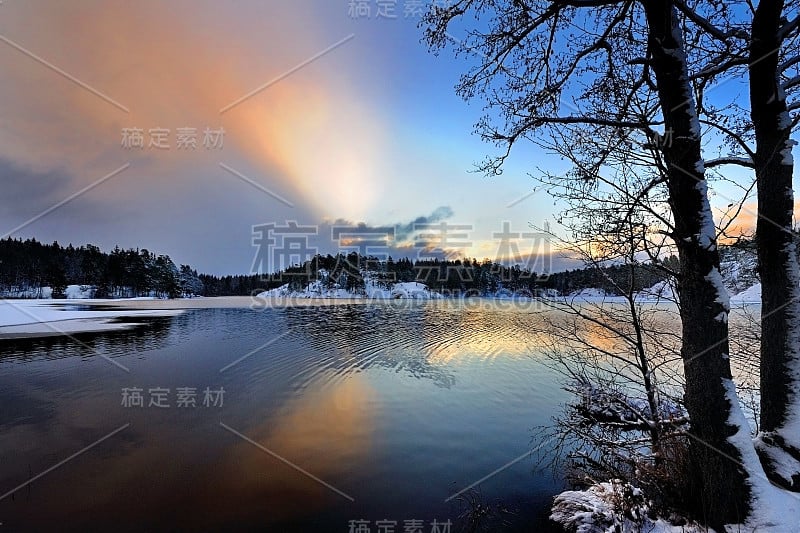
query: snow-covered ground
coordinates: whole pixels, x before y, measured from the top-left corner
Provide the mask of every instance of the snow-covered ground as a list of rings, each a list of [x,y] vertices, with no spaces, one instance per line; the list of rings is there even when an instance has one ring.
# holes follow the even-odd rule
[[[642,302],[678,302],[676,290],[673,285],[667,281],[663,281],[641,291],[635,293],[635,300]],[[582,302],[623,302],[625,297],[606,294],[602,289],[588,288],[573,292],[567,296],[561,296],[551,297],[551,299],[560,300],[566,299],[570,301]],[[761,283],[756,283],[751,286],[738,292],[728,288],[731,295],[729,300],[733,304],[761,304]]]
[[[358,293],[339,288],[326,288],[322,281],[314,281],[303,290],[291,290],[288,284],[257,294],[258,298],[268,299],[275,298],[290,299],[294,298],[301,299],[312,299],[316,298],[329,299],[410,299],[421,300],[440,299],[445,298],[440,294],[430,290],[425,284],[414,282],[403,282],[395,283],[388,287],[383,287],[371,282],[365,282],[365,293]]]
[[[604,290],[596,288],[586,288],[576,291],[571,292],[568,297],[571,299],[586,300],[603,299],[609,297]]]
[[[64,292],[66,299],[86,299],[93,298],[96,289],[92,286],[80,285],[68,285]]]
[[[291,290],[288,284],[258,294],[257,298],[270,299],[348,299],[352,300],[369,299],[415,299],[422,300],[447,298],[447,296],[432,290],[424,284],[417,282],[399,282],[387,286],[376,283],[366,278],[364,292],[352,292],[337,287],[329,288],[320,280],[312,282],[303,290]],[[544,298],[555,301],[564,300],[575,303],[625,302],[624,297],[607,294],[604,290],[597,288],[586,288],[562,297],[552,290]],[[677,295],[674,285],[666,280],[635,293],[635,300],[645,303],[677,302]],[[756,284],[738,293],[732,293],[731,302],[737,304],[760,304],[761,290],[760,283]],[[496,294],[484,296],[490,298],[522,299],[527,295],[515,295],[509,291],[499,290]]]
[[[380,283],[365,275],[365,291],[357,293],[330,285],[325,278],[310,283],[304,290],[290,290],[288,285],[262,292],[255,298],[204,298],[184,300],[158,300],[151,297],[102,300],[93,298],[94,288],[90,286],[70,285],[65,292],[67,299],[52,300],[49,288],[27,296],[39,299],[0,299],[0,338],[67,334],[90,331],[103,331],[133,327],[133,323],[124,321],[124,317],[170,316],[191,308],[206,307],[241,307],[260,308],[278,305],[327,305],[331,303],[361,302],[365,303],[396,300],[413,301],[428,300],[461,301],[463,297],[449,297],[432,290],[424,284],[417,282]],[[589,288],[564,296],[549,294],[544,297],[555,302],[566,300],[572,303],[611,303],[624,301],[623,297],[607,295],[603,290]],[[636,299],[644,303],[676,302],[673,286],[666,282],[661,282],[636,294]],[[730,297],[733,304],[760,303],[761,286],[757,283]],[[505,299],[534,302],[539,299],[500,290],[494,295],[485,298],[497,300]]]
[[[666,280],[657,283],[652,286],[637,293],[637,298],[644,301],[646,300],[667,301],[677,302],[676,288],[672,282]]]
[[[601,303],[605,302],[612,303],[622,303],[626,301],[624,296],[611,295],[598,288],[586,288],[578,291],[574,291],[566,296],[551,295],[546,298],[554,301],[565,300],[574,303],[586,302],[587,303]],[[636,301],[643,302],[676,302],[676,296],[673,288],[669,282],[659,282],[651,287],[638,292],[634,296]]]
[[[552,509],[551,519],[560,524],[568,531],[579,533],[597,533],[610,531],[661,533],[713,533],[713,530],[688,522],[680,526],[673,525],[663,519],[650,517],[648,504],[640,489],[617,480],[613,482],[603,482],[593,485],[582,491],[565,491],[556,496]]]
[[[128,318],[174,316],[183,311],[175,309],[144,309],[136,310],[102,307],[97,307],[98,304],[118,304],[120,300],[89,300],[85,299],[73,300],[14,300],[0,300],[0,338],[13,338],[71,334],[79,332],[93,332],[134,328],[136,323],[124,321]]]
[[[427,300],[444,298],[441,294],[431,291],[427,285],[416,282],[381,282],[376,279],[376,274],[365,270],[360,271],[360,275],[364,283],[364,292],[355,292],[342,288],[346,281],[332,279],[330,273],[325,269],[319,269],[316,280],[311,282],[303,289],[291,289],[288,284],[258,294],[256,298],[269,299],[342,299],[357,300],[366,299],[373,300],[406,299]]]
[[[651,517],[646,496],[637,488],[617,480],[613,482],[600,482],[580,491],[565,491],[556,496],[551,511],[551,519],[571,531],[578,533],[590,533],[611,531],[661,533],[715,533],[713,530],[689,521]],[[758,474],[753,477],[753,511],[746,523],[726,525],[725,532],[794,533],[800,530],[798,519],[800,515],[800,497],[796,494],[778,488]],[[749,464],[745,459],[745,467],[751,472],[762,472],[753,452],[751,459],[757,464]]]
[[[731,303],[761,303],[761,284],[757,282],[756,284],[741,292],[732,296],[731,297]]]

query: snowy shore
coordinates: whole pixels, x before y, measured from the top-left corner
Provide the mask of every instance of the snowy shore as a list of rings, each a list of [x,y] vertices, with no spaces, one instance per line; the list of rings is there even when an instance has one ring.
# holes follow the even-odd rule
[[[422,301],[438,302],[438,304],[456,303],[488,305],[487,302],[535,305],[537,310],[547,308],[542,299],[503,291],[479,298],[467,298],[444,295],[431,290],[421,282],[395,283],[391,288],[368,287],[367,294],[350,292],[342,289],[326,289],[319,283],[313,283],[302,290],[291,290],[286,286],[262,292],[256,296],[167,299],[144,298],[110,299],[85,298],[87,294],[71,291],[70,295],[83,297],[66,299],[0,299],[0,339],[74,334],[81,332],[96,332],[128,329],[136,326],[141,318],[174,316],[189,309],[212,308],[248,308],[257,310],[271,307],[332,305],[406,302],[410,305]],[[553,303],[564,301],[574,303],[607,303],[624,302],[623,297],[607,295],[599,289],[585,289],[566,296],[550,296],[545,299]],[[636,294],[638,302],[646,303],[675,302],[674,291],[664,282]],[[733,304],[747,305],[760,303],[760,283],[730,297]]]
[[[147,317],[157,317],[174,316],[183,312],[177,309],[127,309],[103,307],[108,304],[114,305],[121,301],[115,300],[33,300],[27,299],[17,300],[5,299],[0,301],[0,338],[18,338],[63,335],[67,335],[82,332],[95,332],[128,329],[136,326],[137,322],[129,320]]]

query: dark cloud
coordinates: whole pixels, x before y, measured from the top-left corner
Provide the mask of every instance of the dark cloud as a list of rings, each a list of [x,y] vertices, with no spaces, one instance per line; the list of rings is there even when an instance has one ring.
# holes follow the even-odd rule
[[[415,225],[440,222],[452,216],[454,211],[448,206],[441,206],[426,216],[419,216],[410,221],[406,221],[385,225],[373,225],[342,218],[323,221],[317,224],[311,224],[299,218],[293,221],[277,219],[267,223],[269,227],[269,237],[265,240],[260,236],[264,229],[254,229],[254,242],[270,242],[269,246],[274,246],[274,251],[254,249],[256,255],[263,258],[263,253],[281,253],[281,246],[285,246],[288,253],[288,245],[283,244],[283,235],[305,235],[302,255],[310,256],[316,253],[324,255],[358,251],[363,254],[381,257],[391,256],[395,258],[405,257],[416,258],[420,250],[411,238],[415,232]],[[274,265],[266,270],[275,270]],[[259,270],[254,267],[253,271]]]
[[[72,176],[62,170],[55,170],[44,172],[38,172],[27,168],[5,159],[0,158],[0,188],[3,200],[0,204],[0,218],[5,226],[14,218],[30,216],[51,206],[69,195],[69,184],[73,181]],[[0,233],[6,233],[2,228]]]
[[[335,240],[334,233],[341,233],[341,228],[353,228],[356,234],[360,229],[366,235],[373,231],[377,234],[384,230],[390,233],[395,246],[399,249],[403,249],[409,246],[408,240],[415,233],[415,225],[436,223],[451,218],[454,213],[450,206],[439,206],[428,216],[419,216],[410,221],[400,222],[387,225],[372,225],[342,218],[338,218],[334,220],[326,220],[317,225],[321,244],[327,238]]]
[[[396,259],[406,257],[412,260],[423,257],[430,257],[430,246],[422,240],[416,239],[420,224],[433,224],[447,220],[453,216],[453,210],[448,206],[441,206],[426,216],[419,216],[410,221],[400,222],[393,225],[372,225],[342,218],[324,221],[318,224],[309,224],[297,219],[297,226],[307,232],[308,238],[304,252],[309,256],[315,253],[332,255],[354,251],[383,258],[390,256]],[[538,272],[553,272],[582,267],[580,260],[563,251],[548,249],[541,250],[530,257],[525,256],[514,259],[495,257],[492,253],[488,259],[510,265],[517,264],[525,268],[530,268]],[[278,232],[289,227],[291,222],[282,220],[274,222]],[[281,247],[279,236],[276,246]],[[480,262],[486,258],[476,257]]]
[[[108,187],[107,183],[101,182],[90,188],[91,182],[83,183],[73,174],[61,168],[43,171],[38,171],[0,157],[0,189],[2,196],[0,203],[0,237],[8,236],[26,238],[33,237],[43,241],[69,239],[78,242],[82,241],[78,229],[90,225],[103,224],[119,215],[120,210],[96,198],[100,188]],[[75,235],[64,237],[70,228]],[[114,180],[114,175],[107,180]]]
[[[270,219],[296,218],[308,220],[315,216],[301,207],[291,208],[286,207],[212,166],[206,171],[193,172],[191,188],[172,184],[164,173],[156,174],[135,165],[62,204],[67,199],[101,177],[77,176],[64,170],[36,171],[0,157],[0,236],[10,233],[13,238],[35,238],[43,242],[71,243],[76,246],[93,244],[108,252],[116,245],[125,248],[142,248],[169,255],[177,262],[190,264],[201,271],[217,274],[248,273],[252,260],[251,227],[264,220],[266,210]],[[152,176],[163,180],[163,186],[156,188],[146,181]]]
[[[382,252],[387,252],[394,257],[415,256],[417,251],[412,240],[416,225],[437,223],[452,217],[454,212],[450,206],[440,206],[427,216],[419,216],[410,221],[403,221],[387,225],[371,225],[341,218],[321,222],[318,226],[317,238],[313,241],[321,253],[327,253],[336,254],[348,236],[364,241],[388,238],[388,246],[383,248]]]
[[[408,223],[398,223],[396,226],[396,241],[400,242],[405,241],[414,233],[416,224],[428,224],[440,222],[451,218],[454,213],[450,206],[440,206],[427,216],[421,216]]]

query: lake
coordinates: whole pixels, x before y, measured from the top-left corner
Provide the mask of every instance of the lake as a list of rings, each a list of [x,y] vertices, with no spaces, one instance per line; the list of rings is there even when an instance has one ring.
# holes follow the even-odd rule
[[[510,531],[545,530],[550,499],[564,486],[550,470],[541,469],[529,452],[542,445],[535,428],[547,424],[567,397],[557,374],[545,365],[531,327],[539,318],[535,305],[475,299],[471,302],[402,302],[274,307],[255,310],[235,305],[192,309],[171,318],[142,318],[143,326],[130,330],[0,342],[0,509],[0,532],[23,530],[188,530],[349,531],[360,523],[373,531],[402,531],[415,523],[426,533],[450,519],[456,532],[463,513],[478,501],[491,509],[490,527]]]

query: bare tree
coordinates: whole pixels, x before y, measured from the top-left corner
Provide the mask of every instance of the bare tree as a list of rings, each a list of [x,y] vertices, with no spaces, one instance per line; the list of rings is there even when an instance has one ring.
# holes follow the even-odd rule
[[[568,458],[568,476],[575,481],[592,484],[611,479],[620,479],[644,489],[648,498],[656,502],[658,511],[666,513],[679,510],[686,514],[699,513],[699,509],[690,508],[693,480],[686,459],[688,421],[682,401],[683,375],[680,366],[680,337],[675,308],[667,293],[656,297],[660,302],[642,301],[636,287],[636,269],[648,268],[631,253],[628,257],[629,276],[623,280],[611,280],[614,287],[623,296],[612,301],[582,301],[580,297],[548,302],[551,312],[542,322],[541,338],[546,339],[544,350],[553,367],[567,377],[566,389],[574,394],[575,401],[568,403],[563,414],[555,418],[554,433],[560,449],[557,456]],[[592,254],[591,262],[602,272],[600,255]]]
[[[558,218],[566,237],[552,236],[571,257],[580,257],[589,269],[607,277],[605,285],[616,295],[613,301],[572,298],[544,302],[553,309],[539,336],[549,340],[545,352],[555,368],[567,377],[567,388],[577,399],[569,404],[550,431],[560,444],[558,456],[568,459],[568,478],[594,485],[613,478],[643,489],[648,498],[658,503],[652,510],[665,513],[680,509],[684,514],[701,513],[688,505],[696,488],[686,460],[688,420],[681,397],[684,385],[680,353],[681,343],[677,302],[673,288],[678,273],[665,258],[675,251],[669,236],[673,226],[667,199],[663,166],[658,145],[637,131],[620,131],[613,127],[586,128],[577,124],[550,130],[550,136],[539,137],[535,143],[569,161],[573,167],[566,177],[541,171],[539,178],[566,207]],[[652,113],[652,102],[632,98],[629,105],[644,123]],[[602,167],[593,166],[592,154],[606,154]],[[653,279],[664,280],[647,293]],[[611,277],[605,267],[613,264],[616,275]],[[619,276],[620,266],[627,275]]]
[[[681,305],[681,353],[686,380],[684,402],[691,421],[691,457],[702,478],[701,496],[708,524],[715,527],[745,519],[750,509],[750,472],[740,467],[742,461],[751,466],[754,452],[733,384],[729,358],[727,292],[721,281],[716,231],[709,202],[699,111],[704,103],[696,89],[720,74],[741,66],[742,28],[732,25],[722,28],[709,24],[709,17],[730,21],[724,5],[709,4],[707,17],[680,1],[646,0],[576,0],[545,1],[457,0],[448,8],[432,8],[425,19],[427,42],[437,50],[452,41],[449,31],[465,14],[475,15],[475,25],[456,49],[480,58],[479,65],[463,77],[456,90],[468,99],[479,94],[487,98],[491,113],[477,124],[481,136],[502,146],[501,156],[487,160],[482,169],[496,174],[518,140],[534,138],[544,130],[579,124],[617,129],[624,140],[627,132],[636,132],[648,138],[667,139],[657,144],[670,215],[668,235],[679,256],[678,292]],[[590,176],[604,167],[613,151],[586,154],[592,159]],[[654,102],[651,116],[631,111],[633,102]]]

